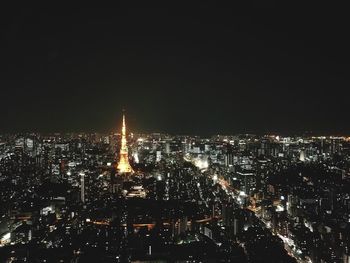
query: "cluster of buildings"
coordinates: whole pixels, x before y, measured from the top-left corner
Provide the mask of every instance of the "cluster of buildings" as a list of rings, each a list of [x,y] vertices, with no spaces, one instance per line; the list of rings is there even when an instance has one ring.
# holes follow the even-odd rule
[[[209,138],[155,133],[151,134],[127,134],[125,117],[123,116],[121,134],[13,134],[0,136],[0,261],[74,262],[116,262],[164,260],[199,262],[207,260],[214,262],[286,262],[350,262],[350,139],[345,137],[319,137],[305,136],[285,137],[272,135],[260,136],[248,134],[232,136],[214,136]]]

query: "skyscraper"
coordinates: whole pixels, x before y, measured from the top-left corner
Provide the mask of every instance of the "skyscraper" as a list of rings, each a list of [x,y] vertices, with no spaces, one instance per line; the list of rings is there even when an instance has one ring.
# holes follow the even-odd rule
[[[126,132],[125,115],[123,114],[122,132],[121,137],[121,144],[119,160],[117,167],[117,169],[120,174],[125,173],[133,173],[133,170],[130,164],[129,165],[128,152],[126,136]]]
[[[80,172],[80,198],[82,203],[85,203],[85,174],[84,172]]]

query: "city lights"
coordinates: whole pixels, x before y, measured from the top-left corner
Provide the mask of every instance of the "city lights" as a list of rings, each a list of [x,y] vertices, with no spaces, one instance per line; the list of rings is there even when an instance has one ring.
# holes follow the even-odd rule
[[[277,3],[240,1],[225,3],[188,1],[184,3],[165,1],[161,3],[124,1],[116,7],[86,7],[70,8],[54,2],[51,8],[29,6],[4,7],[1,14],[0,143],[0,263],[65,263],[198,262],[243,263],[350,263],[350,95],[349,8],[339,2],[315,3],[306,0],[300,4],[281,1]]]

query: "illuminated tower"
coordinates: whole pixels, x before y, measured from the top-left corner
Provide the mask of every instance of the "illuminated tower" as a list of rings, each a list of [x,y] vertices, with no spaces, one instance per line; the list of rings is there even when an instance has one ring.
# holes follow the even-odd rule
[[[117,166],[117,169],[119,173],[133,173],[133,170],[130,164],[129,165],[128,155],[128,151],[126,137],[126,129],[125,120],[125,116],[123,113],[122,135],[121,140],[120,156],[119,161],[119,162]]]

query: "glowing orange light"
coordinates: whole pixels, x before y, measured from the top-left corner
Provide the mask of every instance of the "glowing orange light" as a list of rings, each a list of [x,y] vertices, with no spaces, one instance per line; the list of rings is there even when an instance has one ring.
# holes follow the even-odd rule
[[[123,114],[122,133],[121,144],[120,153],[120,157],[119,162],[117,166],[119,173],[132,173],[134,172],[130,164],[129,165],[128,152],[126,136],[126,130],[125,119],[125,115]]]

